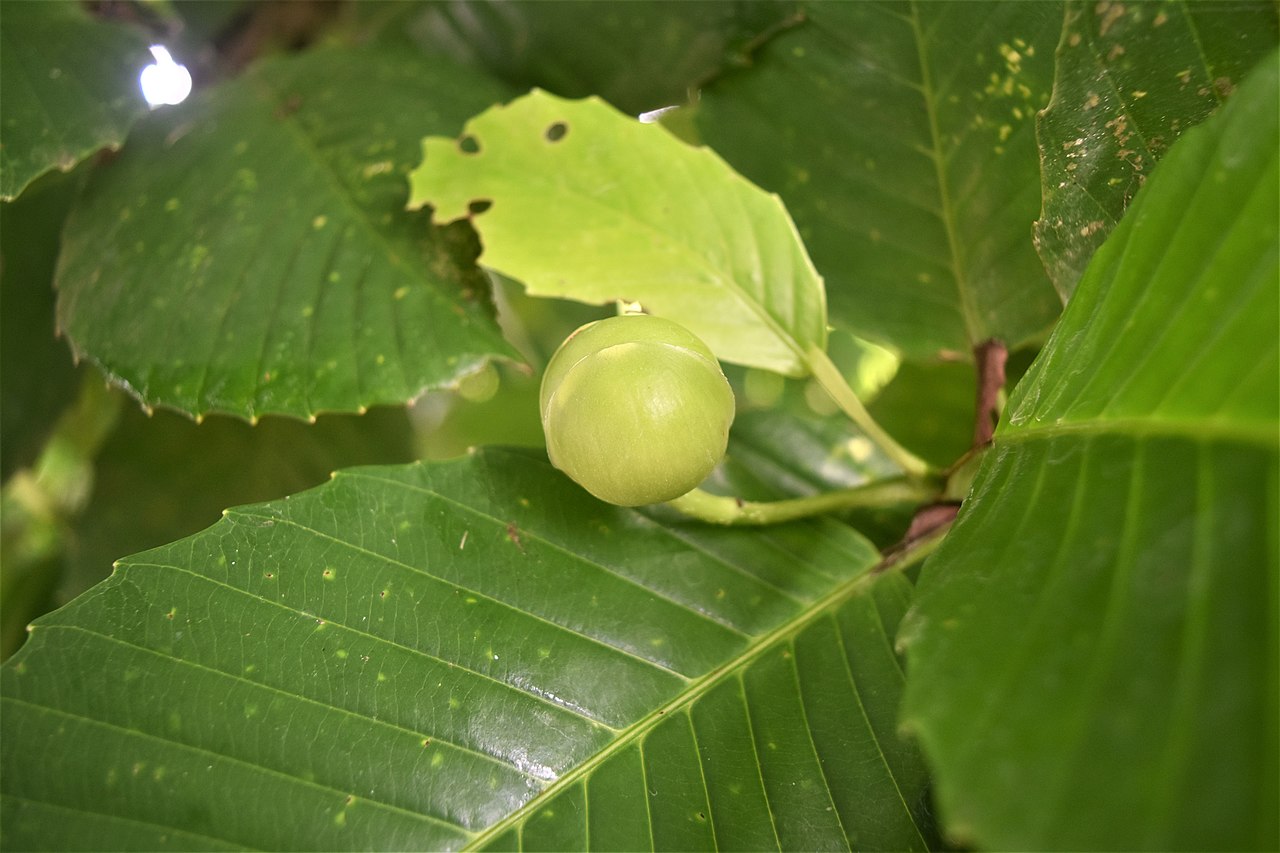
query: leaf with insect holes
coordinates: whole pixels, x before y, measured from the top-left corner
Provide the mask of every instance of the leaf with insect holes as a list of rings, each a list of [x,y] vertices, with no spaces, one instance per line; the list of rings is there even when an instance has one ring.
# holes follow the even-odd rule
[[[508,104],[496,106],[469,122],[460,140],[432,137],[423,141],[424,162],[411,176],[410,208],[432,205],[436,224],[470,216],[485,245],[479,263],[523,282],[531,294],[600,303],[621,299],[638,301],[650,312],[685,324],[723,360],[793,375],[807,374],[806,353],[826,344],[825,289],[781,201],[742,178],[709,149],[689,147],[660,126],[642,124],[595,98],[571,102],[537,90]]]
[[[1273,2],[1097,3],[1076,1],[1068,4],[1062,38],[1057,51],[1053,97],[1036,122],[1041,152],[1043,208],[1035,227],[1036,247],[1061,297],[1069,297],[1093,254],[1114,227],[1148,174],[1182,132],[1204,120],[1223,104],[1251,68],[1272,50],[1277,40],[1277,7]]]
[[[402,404],[429,388],[448,386],[492,358],[516,358],[494,319],[484,274],[474,266],[475,237],[465,225],[435,230],[404,210],[405,178],[424,132],[454,132],[465,118],[506,91],[483,78],[465,78],[456,66],[404,47],[329,47],[261,62],[242,76],[204,89],[181,105],[158,110],[139,123],[118,158],[92,175],[68,220],[57,272],[59,324],[76,352],[122,382],[148,407],[167,406],[197,416],[219,411],[252,420],[269,413],[309,418],[323,412],[359,411],[377,404]]]

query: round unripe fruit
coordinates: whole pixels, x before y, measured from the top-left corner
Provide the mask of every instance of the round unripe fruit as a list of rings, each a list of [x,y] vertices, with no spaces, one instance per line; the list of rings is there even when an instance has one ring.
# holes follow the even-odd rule
[[[614,505],[635,506],[671,500],[697,487],[723,457],[734,412],[734,396],[712,352],[701,340],[679,324],[658,317],[637,314],[620,316],[588,324],[575,331],[554,354],[543,377],[540,395],[541,418],[551,462],[595,496]]]

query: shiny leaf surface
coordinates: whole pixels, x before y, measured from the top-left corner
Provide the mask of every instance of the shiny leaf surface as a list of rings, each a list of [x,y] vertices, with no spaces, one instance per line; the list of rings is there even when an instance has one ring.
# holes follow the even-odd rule
[[[11,200],[39,175],[54,168],[67,172],[89,154],[102,147],[119,148],[134,120],[148,111],[137,82],[142,68],[151,61],[144,35],[125,26],[94,20],[78,3],[61,0],[8,3],[0,20],[0,76],[4,81],[4,116],[0,131],[0,199]]]
[[[1009,417],[948,540],[923,570],[919,603],[903,630],[910,654],[906,722],[918,732],[932,761],[943,817],[958,839],[997,849],[1274,849],[1280,841],[1276,809],[1280,622],[1276,608],[1280,503],[1280,353],[1274,324],[1280,312],[1280,205],[1278,199],[1280,65],[1273,55],[1249,78],[1223,110],[1172,147],[1088,269],[1057,330],[1012,397]]]
[[[860,3],[810,3],[804,23],[780,34],[762,48],[751,66],[725,75],[704,90],[695,120],[704,140],[750,180],[782,196],[827,285],[833,324],[918,358],[934,358],[941,349],[968,354],[973,345],[996,336],[1014,345],[1042,334],[1061,309],[1031,243],[1031,226],[1039,207],[1039,172],[1033,118],[1048,101],[1052,79],[1052,55],[1061,24],[1061,8],[1054,3]]]
[[[639,301],[649,312],[680,322],[701,337],[720,359],[794,375],[807,373],[807,351],[826,347],[826,319],[824,289],[781,202],[744,180],[711,151],[684,145],[660,126],[640,124],[597,99],[570,102],[538,90],[509,104],[495,107],[468,123],[461,139],[424,139],[424,163],[412,174],[411,206],[432,205],[437,224],[471,216],[485,246],[479,262],[524,283],[531,294],[600,303],[621,299]]]
[[[1271,2],[1084,3],[1070,2],[1057,55],[1053,99],[1038,121],[1044,188],[1043,210],[1036,226],[1036,245],[1059,293],[1068,298],[1096,248],[1102,244],[1153,167],[1183,131],[1201,122],[1224,102],[1250,69],[1276,46],[1278,36],[1277,7]]]
[[[493,356],[514,357],[492,318],[486,282],[472,263],[478,247],[465,225],[439,230],[404,212],[404,180],[424,132],[456,130],[462,120],[500,95],[495,86],[473,78],[459,85],[457,69],[409,50],[324,49],[261,64],[255,71],[142,121],[121,157],[93,177],[70,219],[58,274],[60,322],[76,350],[125,384],[148,406],[169,406],[195,415],[217,411],[252,418],[269,413],[309,417],[324,411],[356,411],[378,403],[404,403],[426,388],[449,384]]]
[[[890,640],[912,590],[902,577],[867,574],[878,554],[859,534],[828,519],[745,534],[600,504],[525,452],[489,451],[449,463],[349,470],[320,488],[275,503],[239,508],[196,537],[121,561],[112,579],[38,623],[26,647],[3,669],[2,824],[6,849],[42,844],[52,815],[61,844],[137,848],[437,849],[470,846],[665,848],[745,847],[921,849],[931,840],[923,765],[895,729],[902,674]]]

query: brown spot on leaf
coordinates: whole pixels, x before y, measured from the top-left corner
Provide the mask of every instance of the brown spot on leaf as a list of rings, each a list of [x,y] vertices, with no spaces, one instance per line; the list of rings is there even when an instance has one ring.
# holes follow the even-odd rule
[[[506,525],[506,535],[509,541],[513,543],[518,548],[522,554],[526,552],[521,539],[518,527],[513,521]]]
[[[301,105],[302,99],[300,95],[294,93],[289,96],[282,102],[277,107],[274,113],[275,119],[282,119],[290,116],[297,112]]]

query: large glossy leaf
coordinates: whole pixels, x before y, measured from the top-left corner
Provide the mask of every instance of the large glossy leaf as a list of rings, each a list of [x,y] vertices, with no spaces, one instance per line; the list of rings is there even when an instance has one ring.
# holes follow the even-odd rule
[[[680,321],[705,340],[720,359],[795,375],[806,374],[809,350],[826,348],[826,318],[824,290],[781,202],[741,178],[710,150],[689,147],[659,126],[641,124],[594,98],[574,102],[536,91],[509,104],[493,108],[467,124],[463,139],[429,138],[423,141],[424,163],[412,174],[411,206],[434,205],[436,223],[468,216],[473,204],[488,205],[472,219],[485,245],[480,263],[523,282],[531,293],[601,303],[619,299],[640,301],[650,312]]]
[[[67,172],[90,153],[102,147],[119,148],[134,120],[148,110],[138,85],[139,74],[150,58],[143,33],[121,25],[93,20],[80,4],[63,0],[9,3],[0,19],[0,76],[4,81],[4,115],[0,130],[0,199],[13,199],[37,176],[54,168]]]
[[[918,608],[903,631],[910,644],[906,721],[919,733],[932,760],[944,818],[956,837],[996,849],[1273,849],[1277,848],[1279,616],[1280,438],[1280,273],[1278,63],[1273,55],[1218,114],[1173,145],[1093,261],[1041,357],[1016,389],[1008,418],[951,535],[924,569]]]
[[[674,3],[659,0],[639,0],[603,7],[589,0],[543,0],[537,3],[512,3],[489,0],[453,0],[449,2],[366,4],[357,6],[371,28],[383,31],[402,30],[425,51],[442,52],[483,72],[494,74],[518,89],[542,88],[567,98],[597,95],[631,114],[686,102],[690,88],[723,68],[747,63],[749,50],[768,34],[797,21],[797,3],[696,0]]]
[[[1059,293],[1068,298],[1096,248],[1104,241],[1153,167],[1182,132],[1200,122],[1221,105],[1256,62],[1276,47],[1278,33],[1277,6],[1270,2],[1087,3],[1069,2],[1057,58],[1053,98],[1037,122],[1042,153],[1043,209],[1035,229],[1037,247]]]
[[[992,336],[1015,344],[1041,334],[1061,308],[1031,244],[1031,226],[1039,207],[1039,176],[1033,117],[1048,101],[1052,77],[1052,51],[1060,29],[1061,9],[1053,3],[861,3],[811,3],[805,23],[780,34],[762,49],[751,67],[724,76],[704,90],[696,119],[704,139],[749,179],[782,195],[827,285],[833,323],[917,357],[934,357],[940,349],[961,352]]]
[[[911,594],[903,577],[868,575],[876,551],[852,530],[827,519],[745,534],[599,504],[532,455],[492,450],[450,463],[350,470],[321,488],[276,503],[240,508],[198,536],[121,561],[111,580],[36,624],[28,645],[3,668],[2,785],[4,847],[426,849],[478,846],[542,848],[920,849],[930,840],[923,767],[895,725],[902,674],[889,640]]]
[[[58,273],[60,321],[76,349],[127,385],[147,406],[166,405],[195,415],[216,410],[250,418],[272,412],[306,417],[322,411],[353,411],[378,403],[403,403],[427,388],[449,383],[493,356],[514,356],[493,322],[484,279],[471,263],[478,248],[468,228],[431,229],[425,219],[404,213],[404,175],[418,155],[418,140],[427,132],[456,131],[463,119],[501,95],[495,86],[409,49],[329,49],[265,63],[251,73],[142,121],[119,159],[97,173],[71,216]]]

